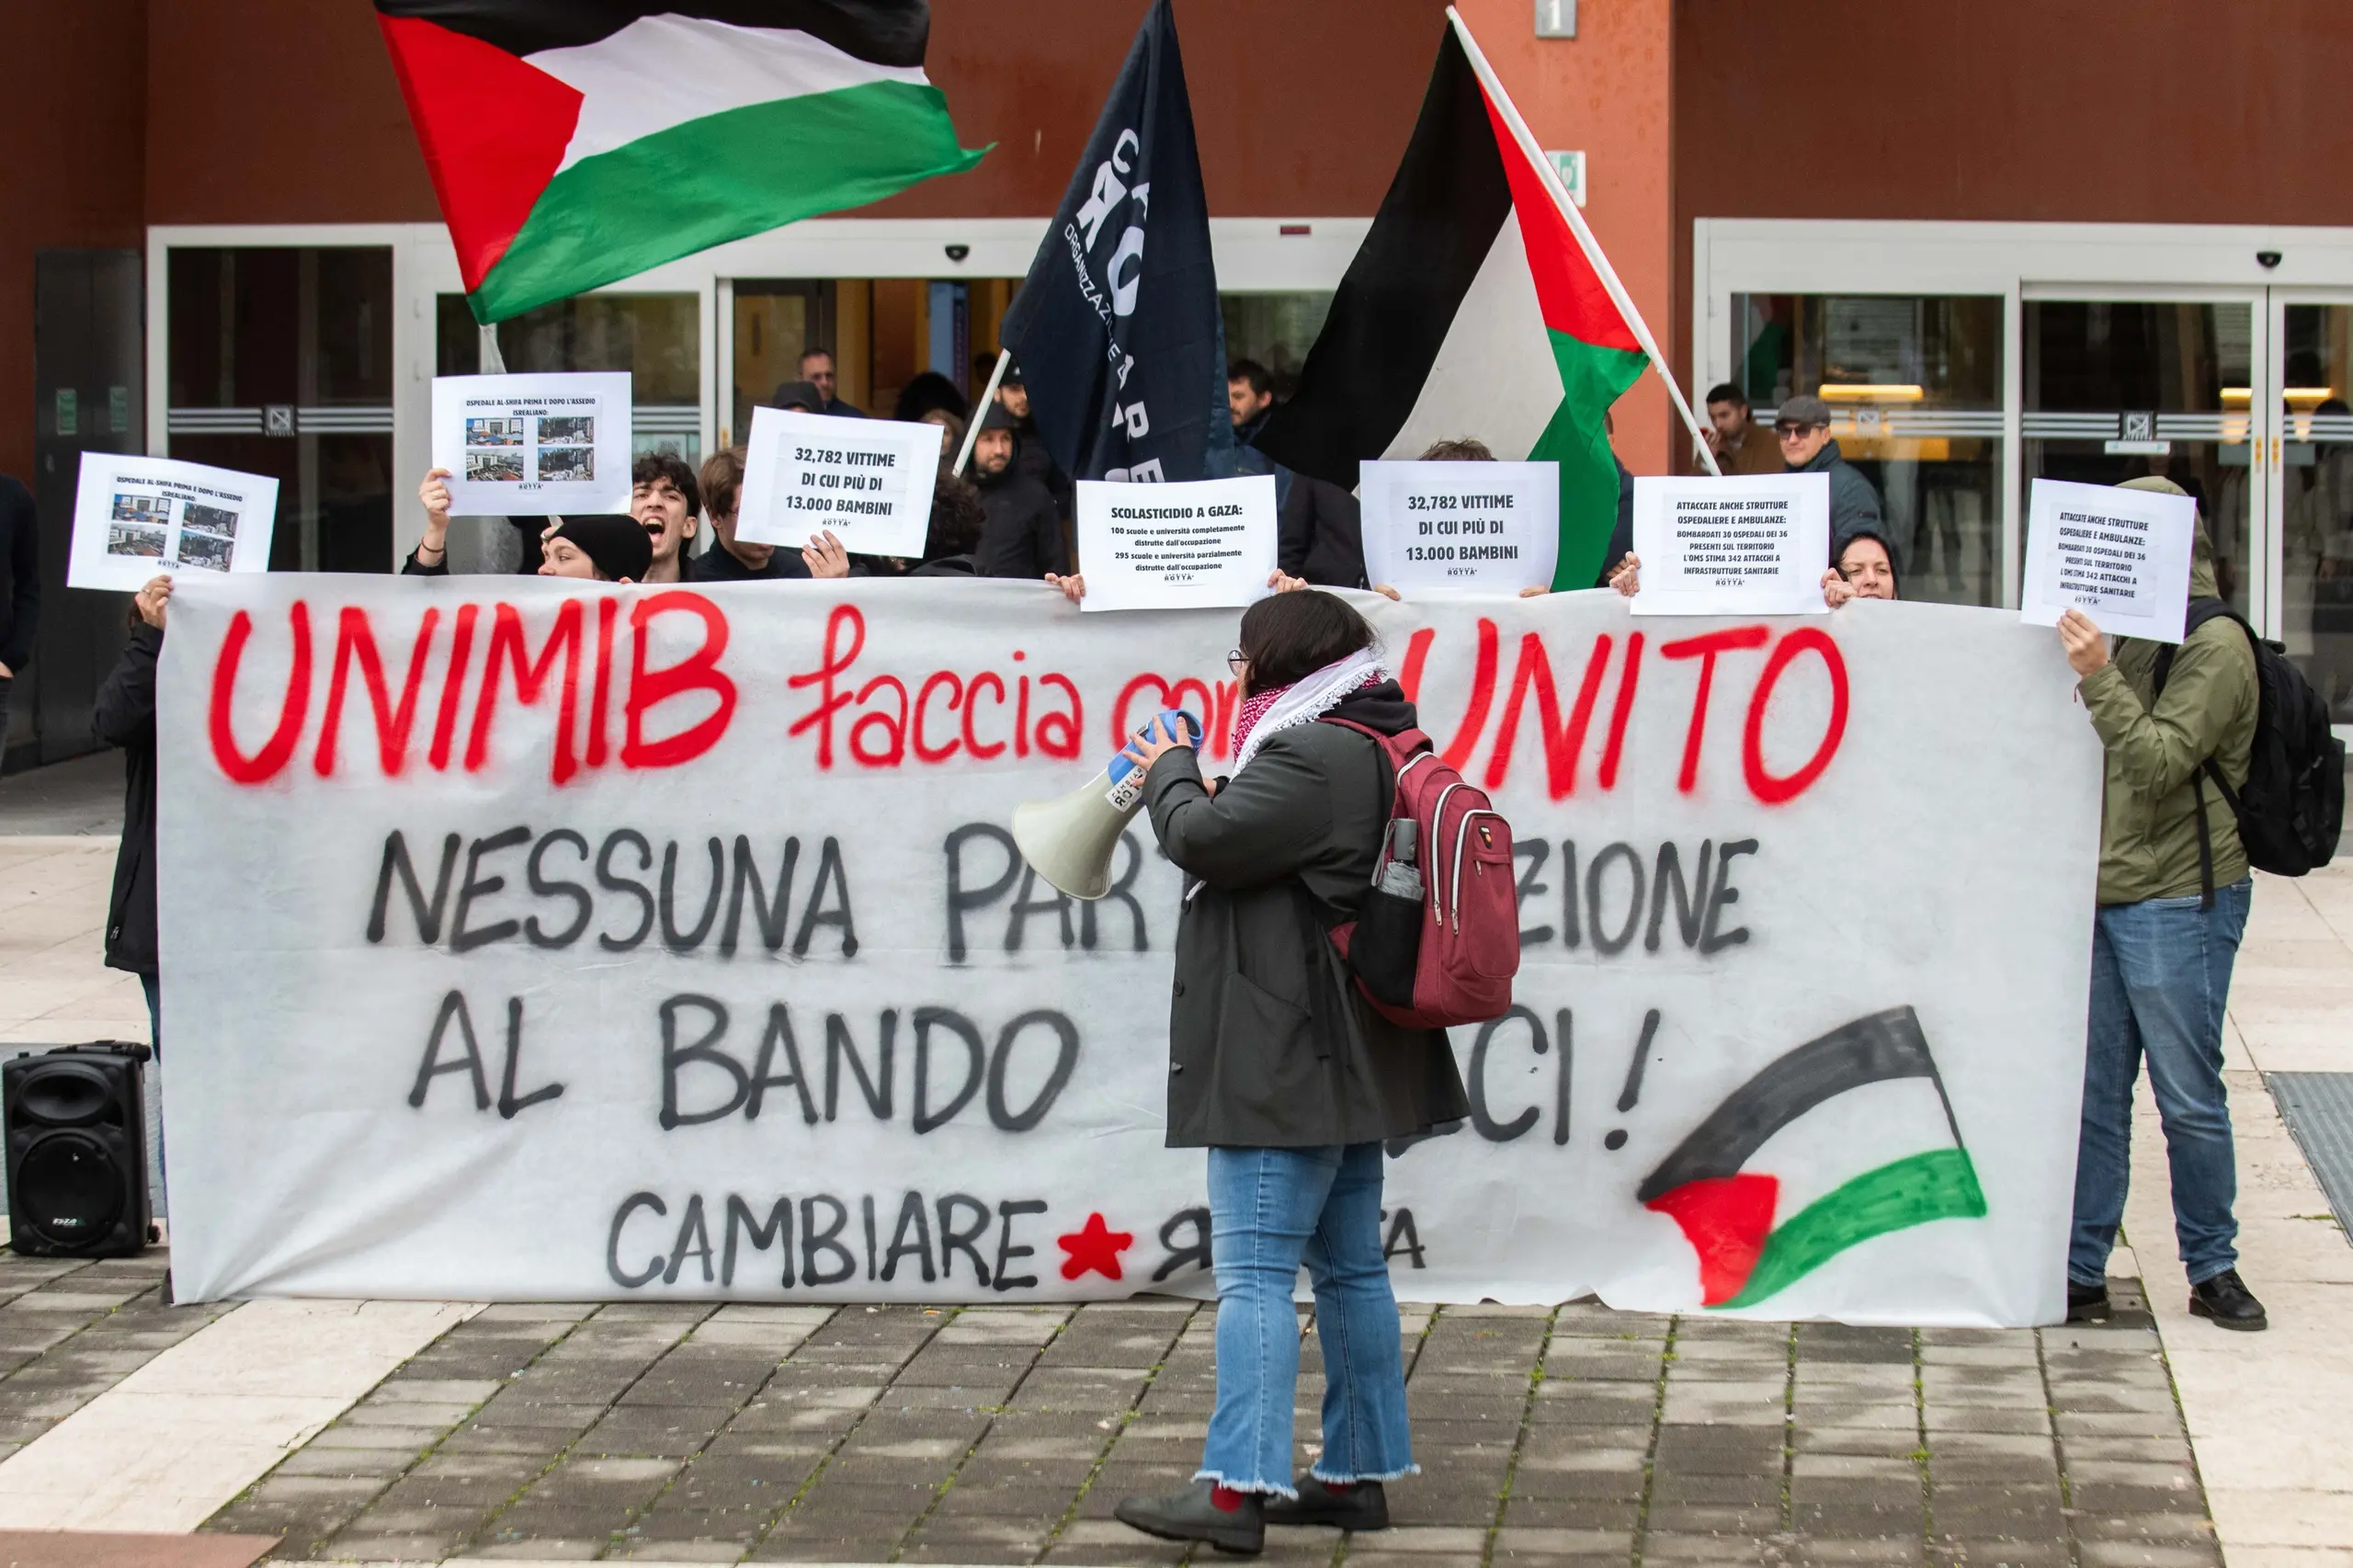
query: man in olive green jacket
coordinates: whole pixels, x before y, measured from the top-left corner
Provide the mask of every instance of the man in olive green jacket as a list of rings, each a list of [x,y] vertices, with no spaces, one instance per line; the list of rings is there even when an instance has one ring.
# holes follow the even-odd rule
[[[2106,1310],[2106,1267],[2127,1196],[2132,1088],[2145,1056],[2166,1140],[2177,1244],[2191,1288],[2190,1311],[2230,1329],[2263,1329],[2267,1317],[2236,1272],[2234,1146],[2222,1069],[2224,1006],[2252,888],[2231,807],[2201,770],[2211,757],[2235,792],[2244,782],[2258,713],[2257,671],[2244,631],[2225,618],[2206,621],[2177,647],[2161,695],[2155,678],[2165,644],[2120,638],[2112,656],[2096,625],[2073,609],[2059,625],[2080,696],[2106,751],[2104,812],[2069,1281],[2070,1317],[2097,1316]],[[2211,548],[2201,521],[2197,531],[2189,597],[2217,595]],[[2125,487],[2185,494],[2167,480],[2149,477]]]

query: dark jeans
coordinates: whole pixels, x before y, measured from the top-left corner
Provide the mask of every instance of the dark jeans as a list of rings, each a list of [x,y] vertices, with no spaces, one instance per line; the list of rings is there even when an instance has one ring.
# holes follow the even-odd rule
[[[2214,908],[2201,911],[2198,894],[2101,907],[2097,914],[2069,1278],[2078,1285],[2099,1285],[2120,1222],[2129,1183],[2133,1086],[2145,1058],[2166,1142],[2177,1244],[2188,1281],[2197,1284],[2236,1267],[2234,1147],[2222,1066],[2224,1012],[2236,952],[2249,911],[2251,881],[2217,889]]]

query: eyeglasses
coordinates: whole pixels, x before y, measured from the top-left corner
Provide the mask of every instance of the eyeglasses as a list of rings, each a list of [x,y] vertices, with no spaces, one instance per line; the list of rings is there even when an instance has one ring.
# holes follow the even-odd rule
[[[1785,438],[1801,436],[1812,429],[1827,428],[1826,425],[1817,426],[1792,421],[1777,421],[1773,427],[1777,436]]]
[[[1250,661],[1239,649],[1230,651],[1226,660],[1230,672],[1239,677]]]

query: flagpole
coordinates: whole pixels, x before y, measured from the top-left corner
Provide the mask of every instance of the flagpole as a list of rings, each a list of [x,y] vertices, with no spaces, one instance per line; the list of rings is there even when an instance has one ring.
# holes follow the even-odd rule
[[[989,378],[982,399],[973,405],[972,416],[960,450],[951,472],[954,476],[961,477],[972,452],[985,411],[994,401],[1002,378],[1010,362],[1010,349],[1001,347],[999,355]]]
[[[1722,471],[1701,428],[1643,319],[1563,185],[1558,173],[1540,148],[1458,11],[1449,5],[1446,13],[1480,80],[1548,190],[1613,301],[1668,390],[1671,400],[1696,442],[1711,473],[1721,478]]]

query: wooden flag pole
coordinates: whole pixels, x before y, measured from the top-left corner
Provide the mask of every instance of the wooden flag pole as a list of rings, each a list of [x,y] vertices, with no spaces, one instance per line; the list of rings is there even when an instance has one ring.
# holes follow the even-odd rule
[[[982,399],[973,405],[972,414],[960,451],[951,471],[952,474],[959,477],[962,475],[976,442],[982,420],[993,403],[1002,378],[1010,362],[1010,350],[1002,347],[988,381]]]
[[[1446,13],[1481,82],[1508,125],[1524,155],[1532,163],[1614,303],[1665,383],[1675,407],[1693,437],[1711,473],[1722,478],[1722,472],[1701,427],[1642,316],[1562,183],[1557,170],[1546,157],[1460,14],[1449,5]]]

